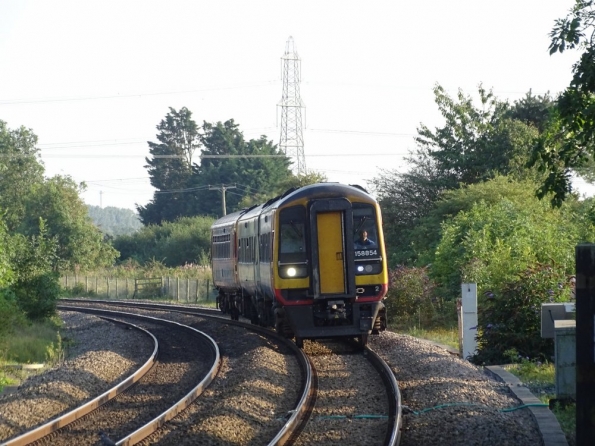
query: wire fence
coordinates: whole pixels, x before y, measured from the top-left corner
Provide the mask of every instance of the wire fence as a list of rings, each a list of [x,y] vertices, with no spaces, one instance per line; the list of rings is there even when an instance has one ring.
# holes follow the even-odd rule
[[[171,300],[184,303],[195,303],[216,302],[216,293],[212,286],[212,282],[208,279],[195,279],[172,277],[148,278],[139,279],[89,276],[62,276],[60,280],[62,288],[74,297],[84,296],[108,299],[158,299]]]

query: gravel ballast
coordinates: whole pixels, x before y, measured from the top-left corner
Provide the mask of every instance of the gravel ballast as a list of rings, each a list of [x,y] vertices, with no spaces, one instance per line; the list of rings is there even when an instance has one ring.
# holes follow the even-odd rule
[[[390,332],[384,332],[377,336],[370,336],[369,346],[389,363],[399,383],[404,404],[409,410],[404,412],[401,446],[432,444],[455,445],[543,445],[541,435],[535,421],[526,408],[507,412],[501,410],[517,407],[522,403],[514,397],[506,385],[491,378],[479,368],[426,341]],[[27,379],[14,393],[0,395],[0,441],[10,438],[65,412],[112,387],[125,378],[149,357],[153,345],[143,334],[119,328],[94,316],[68,312],[60,312],[67,328],[65,336],[75,341],[69,349],[69,358],[59,366]],[[218,437],[222,444],[242,444],[237,438]],[[250,411],[253,417],[261,410],[271,410],[264,406]],[[347,445],[356,443],[343,438],[340,444]],[[247,402],[240,399],[237,403],[246,408]],[[254,376],[253,388],[261,382]],[[251,353],[261,355],[267,353],[262,350]],[[136,336],[135,342],[130,342],[130,336]],[[375,439],[370,444],[379,444]],[[225,376],[225,366],[221,374]]]
[[[63,342],[67,345],[68,359],[61,364],[25,380],[16,391],[6,394],[0,394],[0,441],[13,437],[44,423],[62,414],[103,393],[125,379],[146,361],[152,353],[154,346],[152,339],[138,330],[129,330],[120,325],[109,322],[94,316],[71,312],[59,312],[65,328],[62,332]]]
[[[544,444],[536,422],[527,408],[505,412],[501,410],[518,407],[522,405],[506,385],[491,378],[481,369],[442,348],[423,340],[390,332],[384,332],[379,337],[370,337],[370,347],[389,363],[398,381],[404,405],[410,410],[404,410],[401,446],[440,444],[445,445],[493,445],[538,446]]]

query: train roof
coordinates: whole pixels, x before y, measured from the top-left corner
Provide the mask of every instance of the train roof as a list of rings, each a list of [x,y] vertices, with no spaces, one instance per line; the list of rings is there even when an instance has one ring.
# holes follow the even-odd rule
[[[349,185],[328,182],[326,183],[317,183],[297,188],[293,188],[278,196],[269,200],[263,204],[253,206],[227,215],[218,219],[213,223],[212,228],[228,225],[234,223],[243,217],[252,217],[261,213],[264,209],[271,208],[276,208],[291,201],[301,199],[305,197],[310,198],[316,198],[317,196],[330,197],[343,197],[348,194],[351,197],[356,197],[366,201],[376,201],[364,188],[358,185]]]
[[[240,216],[246,213],[247,209],[242,209],[242,210],[232,213],[226,215],[216,220],[212,225],[212,227],[225,226],[235,222],[236,221],[240,218]]]
[[[254,216],[259,215],[262,210],[264,206],[264,204],[259,204],[261,205],[257,205],[245,210],[245,211],[239,218],[240,221],[244,218],[250,218]]]
[[[342,197],[346,195],[363,199],[367,201],[371,200],[376,201],[365,189],[357,185],[347,185],[339,183],[332,183],[318,183],[305,186],[295,189],[290,189],[280,196],[270,200],[264,204],[264,207],[272,206],[277,207],[294,200],[298,200],[305,197],[310,198],[316,198],[318,195],[326,197]]]

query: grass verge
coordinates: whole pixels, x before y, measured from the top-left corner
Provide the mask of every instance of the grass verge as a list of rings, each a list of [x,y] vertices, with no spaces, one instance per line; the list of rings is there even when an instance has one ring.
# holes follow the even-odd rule
[[[458,332],[456,328],[445,328],[425,329],[417,327],[412,327],[405,330],[404,333],[414,337],[428,340],[451,347],[457,350],[459,349],[458,340]]]
[[[63,323],[57,316],[47,321],[18,326],[0,340],[0,390],[9,385],[17,384],[26,376],[22,371],[11,367],[15,365],[45,363],[51,365],[63,360],[64,348],[60,332]]]
[[[542,363],[525,360],[518,364],[513,364],[505,367],[509,372],[516,376],[528,387],[530,391],[544,403],[549,405],[551,400],[556,398],[555,389],[555,365],[552,363]],[[576,445],[576,404],[569,404],[564,406],[556,402],[552,407],[552,411],[555,415],[565,435],[570,446]]]

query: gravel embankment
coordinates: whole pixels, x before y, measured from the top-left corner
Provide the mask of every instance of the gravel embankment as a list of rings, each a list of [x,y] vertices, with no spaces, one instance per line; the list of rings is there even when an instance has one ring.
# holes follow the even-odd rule
[[[93,316],[70,312],[59,312],[66,328],[62,333],[63,342],[67,347],[67,359],[60,365],[29,378],[20,385],[17,391],[7,394],[0,394],[0,440],[5,440],[20,434],[74,408],[112,388],[127,377],[148,359],[154,348],[152,340],[140,331],[126,329],[121,326]]]
[[[491,445],[538,446],[543,444],[536,422],[527,408],[503,413],[502,409],[517,407],[522,404],[512,394],[506,385],[490,378],[479,368],[426,341],[385,331],[379,337],[370,337],[370,347],[389,363],[399,383],[403,402],[413,412],[404,415],[401,446],[438,444],[443,445]]]
[[[490,378],[480,369],[434,345],[408,336],[386,332],[370,338],[370,346],[390,364],[400,385],[403,401],[413,412],[404,415],[402,446],[431,444],[452,445],[543,445],[536,423],[526,409],[503,413],[501,409],[516,407],[520,404],[505,385]],[[143,335],[126,330],[114,329],[114,325],[88,315],[64,312],[62,314],[68,329],[67,336],[75,341],[68,358],[61,366],[29,379],[14,393],[0,396],[0,440],[6,439],[53,417],[108,389],[127,376],[149,356],[152,347]],[[234,410],[234,425],[242,424],[241,418],[249,414],[252,418],[260,411],[268,408],[255,406],[242,399],[264,382],[249,371],[253,379],[249,386],[246,380],[241,384],[244,397],[238,398],[239,410]],[[223,436],[217,429],[208,436],[216,444],[257,444]],[[221,392],[231,383],[224,379],[215,382],[205,396],[227,399]],[[226,423],[225,417],[209,418],[207,431],[219,423]],[[274,358],[256,360],[253,356],[257,351],[252,350],[247,358],[256,362],[273,364]],[[354,439],[341,439],[341,445],[356,444]],[[242,359],[233,356],[225,362]],[[226,369],[225,364],[220,377],[225,377]],[[137,336],[136,341],[130,342],[129,336]],[[258,349],[258,355],[262,355],[264,350]],[[377,440],[365,444],[379,444]],[[379,409],[368,409],[374,413]],[[280,369],[283,375],[288,371]]]

